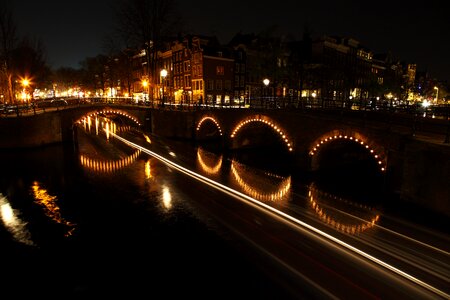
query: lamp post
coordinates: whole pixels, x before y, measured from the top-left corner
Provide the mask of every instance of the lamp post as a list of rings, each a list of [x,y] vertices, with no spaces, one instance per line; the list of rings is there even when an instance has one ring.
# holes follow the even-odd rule
[[[267,90],[269,83],[270,85],[270,80],[268,78],[264,78],[266,79],[263,79],[263,83],[265,87],[265,93],[264,93],[267,98]],[[262,100],[261,102],[261,106],[263,106]],[[265,102],[267,105],[267,100]]]
[[[29,86],[30,82],[27,78],[23,78],[25,79],[22,79],[21,83],[23,88],[22,94],[22,98],[23,102],[26,102],[27,98],[27,87]]]
[[[434,89],[436,90],[436,94],[435,101],[437,105],[438,102],[438,98],[439,88],[436,86],[434,86]]]
[[[166,69],[162,69],[160,72],[160,75],[162,79],[161,84],[162,82],[162,105],[164,108],[164,85],[165,81],[164,83],[166,77],[168,73]]]
[[[145,92],[147,89],[148,85],[148,81],[146,80],[142,80],[142,84],[144,91],[144,103],[146,99],[147,101],[147,96],[145,96]]]

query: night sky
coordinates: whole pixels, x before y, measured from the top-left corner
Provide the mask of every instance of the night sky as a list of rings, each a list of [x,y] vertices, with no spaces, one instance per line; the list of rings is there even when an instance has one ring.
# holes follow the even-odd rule
[[[312,1],[290,0],[269,1],[265,0],[254,1],[230,0],[225,2],[197,0],[179,1],[178,8],[187,29],[192,33],[216,35],[221,42],[227,43],[234,34],[240,31],[244,33],[256,33],[273,26],[277,26],[278,32],[292,35],[300,39],[306,23],[315,38],[325,34],[352,37],[376,53],[391,52],[396,58],[411,63],[417,63],[419,70],[426,70],[434,77],[450,81],[450,21],[450,13],[437,1],[424,1],[419,5],[411,1],[330,1],[316,0]],[[78,68],[80,61],[89,56],[94,56],[103,52],[104,38],[112,32],[115,25],[112,4],[118,0],[103,0],[53,1],[47,0],[35,1],[13,0],[15,17],[21,34],[41,38],[46,48],[48,63],[55,68],[66,66]],[[219,3],[226,3],[223,7]]]

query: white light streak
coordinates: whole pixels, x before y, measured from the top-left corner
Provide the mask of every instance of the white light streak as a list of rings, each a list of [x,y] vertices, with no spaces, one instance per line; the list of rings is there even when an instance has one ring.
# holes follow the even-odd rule
[[[154,157],[169,166],[179,171],[224,193],[242,201],[246,201],[260,208],[264,208],[285,220],[290,221],[298,225],[302,228],[305,228],[312,232],[349,250],[377,264],[432,292],[445,298],[450,298],[450,295],[399,269],[353,246],[307,223],[297,219],[271,206],[261,202],[253,198],[231,188],[201,175],[171,161],[156,153],[116,135],[117,139],[132,147],[134,147]]]

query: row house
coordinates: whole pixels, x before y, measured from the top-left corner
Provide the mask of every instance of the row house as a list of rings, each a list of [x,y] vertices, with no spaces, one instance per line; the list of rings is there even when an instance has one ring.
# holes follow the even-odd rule
[[[188,35],[168,43],[165,50],[157,53],[157,72],[167,70],[167,76],[156,78],[152,84],[154,89],[148,88],[148,94],[155,99],[177,104],[242,105],[249,104],[251,100],[257,100],[268,96],[286,98],[299,100],[303,98],[317,98],[342,102],[352,99],[363,101],[387,95],[404,99],[401,89],[414,84],[416,66],[411,64],[405,67],[388,55],[376,55],[354,39],[334,36],[324,36],[315,40],[306,37],[301,41],[288,41],[280,37],[275,38],[239,33],[225,46],[220,45],[216,37],[196,35]],[[147,75],[145,50],[134,56],[134,93],[147,93],[143,83]],[[262,81],[267,78],[270,83],[266,87]]]
[[[158,71],[165,70],[168,72],[166,77],[159,76],[159,80],[156,82],[158,94],[152,95],[159,100],[163,99],[173,104],[194,104],[227,105],[234,103],[234,84],[233,80],[234,62],[231,52],[228,48],[220,46],[215,37],[195,36],[187,36],[181,40],[176,40],[167,46],[168,50],[158,53]]]

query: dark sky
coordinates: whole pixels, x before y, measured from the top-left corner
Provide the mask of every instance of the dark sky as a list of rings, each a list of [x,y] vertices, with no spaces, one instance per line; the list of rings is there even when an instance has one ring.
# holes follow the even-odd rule
[[[413,1],[381,0],[377,2],[371,1],[331,1],[315,0],[311,1],[289,0],[267,1],[240,0],[218,1],[191,0],[187,1],[178,0],[178,8],[187,28],[193,33],[217,35],[221,42],[227,42],[236,32],[257,33],[275,25],[280,33],[288,33],[300,38],[306,23],[315,37],[326,34],[352,37],[358,40],[365,46],[377,53],[390,51],[398,59],[417,64],[419,70],[426,70],[434,77],[450,80],[450,15],[439,1],[424,1],[417,4]],[[111,6],[116,1],[98,0],[58,1],[45,0],[37,1],[13,0],[16,18],[21,33],[39,37],[43,40],[47,51],[47,60],[52,67],[68,66],[79,67],[79,62],[88,56],[95,56],[103,51],[104,37],[112,31],[115,21]]]

